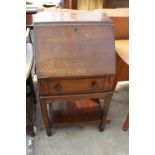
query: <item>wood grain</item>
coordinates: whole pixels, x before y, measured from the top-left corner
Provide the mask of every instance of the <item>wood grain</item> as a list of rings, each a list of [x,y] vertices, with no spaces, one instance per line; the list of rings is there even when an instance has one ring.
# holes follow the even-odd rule
[[[95,78],[91,78],[67,79],[39,79],[40,95],[51,95],[72,94],[83,93],[96,92],[100,92],[107,91],[112,89],[111,85],[109,85],[110,81],[108,77],[106,75],[105,77]],[[112,80],[112,76],[111,79]],[[110,82],[112,83],[112,81]]]
[[[105,14],[101,13],[61,12],[49,12],[51,13],[36,15],[34,26],[34,38],[35,50],[36,68],[39,85],[39,90],[42,113],[47,133],[50,137],[51,133],[48,113],[47,110],[47,104],[52,104],[56,101],[63,101],[62,108],[61,119],[56,124],[61,123],[65,124],[72,123],[78,123],[82,121],[90,122],[91,120],[87,117],[93,119],[92,115],[95,111],[89,110],[93,113],[89,113],[88,107],[80,110],[71,107],[69,103],[75,103],[75,100],[88,99],[96,99],[100,98],[105,99],[105,108],[101,109],[102,113],[102,118],[100,117],[101,126],[100,127],[101,131],[104,128],[110,105],[110,97],[112,94],[112,87],[115,71],[115,59],[114,36],[114,27],[112,22]],[[73,122],[70,118],[71,114],[74,117]],[[85,102],[79,102],[82,104],[89,105]],[[52,115],[53,111],[50,109],[50,114]],[[52,127],[55,125],[51,122]],[[103,117],[103,109],[105,114]],[[68,101],[68,104],[64,104]],[[86,118],[84,115],[86,112]]]
[[[68,125],[74,125],[86,123],[99,123],[101,112],[100,106],[91,100],[89,99],[85,100],[84,100],[65,102],[66,101],[53,104],[50,105],[50,108],[52,108],[52,113],[53,113],[52,117],[53,121],[53,127],[58,127]]]
[[[65,17],[62,21],[66,20],[70,21],[70,22],[66,23],[62,22],[61,24],[55,22],[59,21],[59,19],[54,20],[52,17],[50,23],[41,23],[37,20],[36,24],[34,26],[35,33],[35,37],[36,67],[37,74],[39,78],[43,78],[54,77],[52,78],[61,77],[67,77],[90,76],[95,76],[107,74],[115,74],[115,61],[114,40],[114,36],[113,25],[109,18],[103,14],[97,14],[92,15],[90,12],[89,16],[88,13],[83,13],[83,17],[77,13],[73,22],[69,20],[71,20],[69,16]],[[90,21],[91,14],[92,16],[92,22],[78,22],[84,20],[87,16],[90,17],[86,20]],[[66,15],[62,13],[62,18]]]
[[[72,100],[70,101],[74,100],[87,99],[93,98],[94,100],[94,98],[98,99],[99,98],[103,98],[112,94],[114,92],[112,91],[109,91],[100,93],[95,93],[79,94],[66,95],[62,95],[46,96],[40,96],[40,101],[46,101],[48,103],[55,101],[59,101]]]

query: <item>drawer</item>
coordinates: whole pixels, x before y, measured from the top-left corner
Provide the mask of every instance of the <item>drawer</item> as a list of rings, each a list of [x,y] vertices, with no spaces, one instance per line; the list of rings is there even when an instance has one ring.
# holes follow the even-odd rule
[[[40,95],[50,95],[75,94],[89,93],[102,92],[107,90],[111,90],[111,81],[112,79],[106,76],[107,77],[97,78],[92,78],[74,79],[58,79],[60,80],[52,79],[43,79],[39,80],[39,89]]]

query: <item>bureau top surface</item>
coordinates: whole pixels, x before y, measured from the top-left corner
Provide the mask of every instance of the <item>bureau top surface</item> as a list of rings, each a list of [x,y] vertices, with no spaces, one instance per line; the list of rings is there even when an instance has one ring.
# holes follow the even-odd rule
[[[104,24],[105,22],[98,22],[101,21],[106,21],[110,22],[109,18],[105,15],[101,13],[100,16],[93,15],[93,19],[91,13],[80,15],[80,19],[76,17],[76,21],[84,21],[79,24],[67,24],[63,22],[58,23],[52,25],[50,24],[45,24],[37,26],[34,26],[34,38],[36,66],[36,70],[38,78],[50,78],[83,77],[89,77],[102,76],[106,74],[115,74],[115,58],[114,29],[113,24]],[[67,21],[72,20],[72,18],[64,15],[61,20],[60,17],[61,13],[57,13],[59,14],[57,19],[51,18],[56,20],[53,21]],[[89,20],[98,21],[97,24],[95,21],[93,24],[88,22],[82,23]],[[50,13],[51,17],[53,15]],[[105,18],[107,20],[102,20]]]
[[[33,21],[34,25],[51,23],[58,23],[62,22],[60,23],[67,22],[101,22],[112,23],[111,19],[107,17],[108,16],[104,13],[98,12],[77,12],[69,11],[71,12],[67,11],[69,12],[41,12],[37,14],[34,16],[34,20]]]

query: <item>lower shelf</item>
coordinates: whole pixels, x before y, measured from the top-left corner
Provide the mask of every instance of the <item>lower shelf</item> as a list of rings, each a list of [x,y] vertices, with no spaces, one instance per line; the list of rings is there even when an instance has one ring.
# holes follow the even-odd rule
[[[63,126],[67,125],[71,125],[75,124],[75,125],[79,124],[88,123],[95,123],[99,122],[101,115],[101,109],[100,105],[95,102],[91,100],[79,100],[81,101],[63,102],[56,102],[50,105],[49,109],[51,116],[52,123],[52,127]]]

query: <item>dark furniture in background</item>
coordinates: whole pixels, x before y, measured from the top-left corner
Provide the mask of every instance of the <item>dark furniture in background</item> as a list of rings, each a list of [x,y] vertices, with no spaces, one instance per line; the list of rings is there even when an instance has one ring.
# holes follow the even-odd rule
[[[34,125],[34,113],[36,101],[36,94],[35,92],[33,79],[35,72],[35,66],[34,55],[32,41],[30,35],[30,30],[34,28],[33,27],[32,23],[33,19],[32,16],[38,12],[36,8],[26,8],[26,134],[31,136],[35,136]]]
[[[116,58],[116,72],[115,79],[113,85],[113,89],[114,91],[116,87],[118,82],[121,81],[129,81],[129,13],[127,8],[120,8],[118,9],[98,9],[94,11],[97,12],[103,12],[107,14],[113,21],[115,26],[115,40]],[[129,126],[129,112],[126,117],[125,121],[122,128],[125,131],[127,131]]]
[[[128,81],[129,79],[129,40],[125,40],[125,39],[123,40],[116,40],[115,42],[115,46],[117,54],[117,72],[116,77],[114,83],[114,87],[116,87],[118,81]],[[129,126],[129,112],[126,117],[125,121],[122,128],[125,131],[127,131]]]
[[[33,8],[26,8],[26,28],[30,27],[32,24],[32,19],[33,21],[32,16],[32,15],[37,13],[37,9]]]
[[[71,9],[77,9],[77,0],[71,1],[73,0],[64,0],[64,8]]]
[[[36,97],[34,89],[33,80],[33,71],[32,71],[35,64],[34,63],[34,56],[32,43],[30,41],[29,33],[29,29],[27,29],[26,44],[26,133],[31,136],[34,136],[35,135],[34,128],[34,116],[33,118],[34,112],[33,113],[34,109],[34,105],[36,102]]]
[[[102,3],[103,7],[104,8],[129,8],[129,0],[103,0],[103,5]],[[64,0],[64,8],[73,9],[77,9],[78,1],[79,0]],[[85,5],[85,3],[82,4]],[[92,1],[94,0],[89,0]]]

